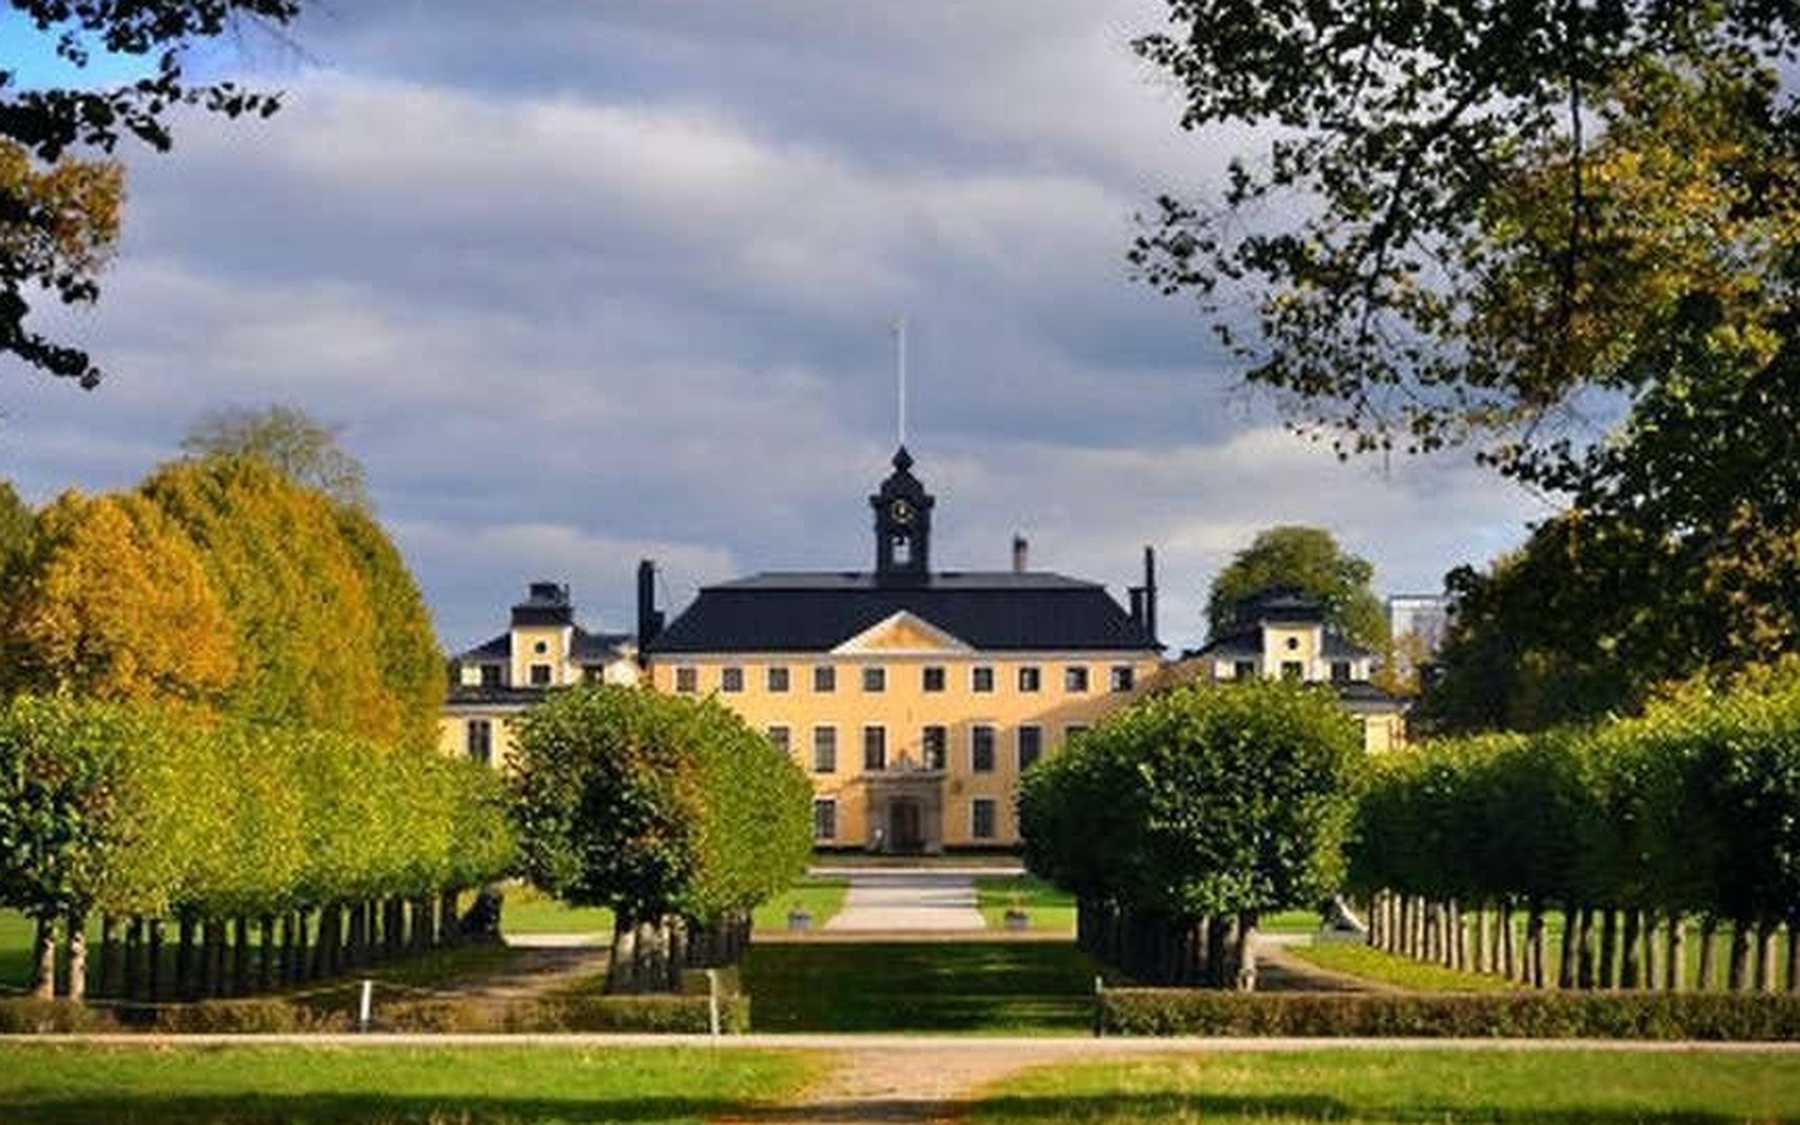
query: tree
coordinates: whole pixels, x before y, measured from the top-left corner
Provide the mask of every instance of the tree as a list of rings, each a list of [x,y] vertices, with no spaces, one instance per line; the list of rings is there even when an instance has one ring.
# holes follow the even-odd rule
[[[4,588],[7,572],[13,561],[29,548],[35,517],[33,511],[20,498],[10,482],[0,481],[0,589]]]
[[[249,113],[267,117],[279,108],[279,96],[246,90],[231,82],[191,81],[184,62],[189,47],[253,23],[272,30],[289,24],[300,12],[300,0],[96,0],[73,4],[63,0],[11,0],[11,6],[32,20],[62,60],[86,67],[93,50],[144,59],[144,75],[111,88],[19,89],[12,69],[0,69],[0,348],[36,368],[93,388],[102,376],[85,351],[50,340],[27,327],[29,286],[50,291],[63,304],[92,303],[99,296],[95,277],[118,233],[122,173],[114,161],[68,158],[73,148],[109,154],[128,136],[160,152],[171,148],[170,117],[187,105],[233,117]]]
[[[1387,649],[1389,629],[1383,606],[1370,587],[1374,566],[1364,559],[1344,553],[1328,530],[1303,526],[1279,526],[1260,532],[1249,547],[1238,552],[1214,581],[1208,597],[1207,612],[1210,634],[1216,638],[1248,624],[1237,619],[1238,604],[1257,592],[1276,586],[1295,586],[1324,604],[1327,627],[1356,643],[1379,652]]]
[[[0,606],[1,692],[62,693],[113,701],[169,700],[214,706],[236,679],[237,661],[231,624],[191,542],[161,511],[141,496],[126,494],[89,498],[70,491],[42,510],[32,544],[13,569],[4,606]]]
[[[366,510],[370,507],[363,465],[336,443],[341,427],[319,422],[297,408],[273,405],[258,409],[238,407],[207,411],[189,430],[180,443],[183,451],[193,457],[240,457],[262,461],[283,472],[300,485],[320,491],[342,506]]]

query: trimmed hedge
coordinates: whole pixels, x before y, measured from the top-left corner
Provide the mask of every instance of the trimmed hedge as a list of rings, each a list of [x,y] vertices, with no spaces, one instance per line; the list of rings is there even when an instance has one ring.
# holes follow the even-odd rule
[[[1105,991],[1100,1001],[1104,1033],[1131,1036],[1368,1037],[1695,1040],[1781,1041],[1800,1040],[1800,997],[1717,993],[1604,993],[1398,994],[1285,993],[1265,994],[1165,989],[1121,989]]]

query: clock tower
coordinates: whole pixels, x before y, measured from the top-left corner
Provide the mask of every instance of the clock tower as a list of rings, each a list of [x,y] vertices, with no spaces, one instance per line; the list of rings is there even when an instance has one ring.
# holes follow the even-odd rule
[[[929,578],[929,544],[931,511],[935,502],[919,480],[910,473],[914,460],[902,445],[892,460],[894,471],[883,481],[878,492],[869,498],[873,508],[877,555],[876,579],[879,584],[924,584]]]

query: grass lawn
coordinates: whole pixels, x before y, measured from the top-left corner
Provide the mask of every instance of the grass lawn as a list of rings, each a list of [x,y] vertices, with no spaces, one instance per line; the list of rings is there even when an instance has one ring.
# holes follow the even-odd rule
[[[1400,957],[1363,945],[1351,943],[1325,943],[1308,946],[1289,947],[1288,951],[1296,958],[1325,969],[1418,991],[1466,991],[1481,992],[1504,991],[1522,987],[1495,976],[1457,971]]]
[[[1292,1054],[1210,1053],[1206,1055],[1125,1060],[1045,1069],[1018,1076],[991,1091],[966,1119],[969,1125],[1009,1125],[1026,1122],[1255,1122],[1261,1125],[1316,1123],[1523,1122],[1667,1125],[1800,1121],[1800,1055],[1628,1054],[1593,1052],[1432,1051],[1354,1052],[1321,1050]]]
[[[1049,930],[1073,935],[1076,923],[1076,908],[1073,896],[1048,883],[1029,875],[982,877],[975,878],[979,909],[988,928],[996,930],[1004,929],[1004,913],[1015,904],[1027,910],[1032,930]]]
[[[13,1124],[127,1122],[136,1125],[259,1125],[263,1123],[435,1123],[529,1125],[554,1122],[695,1122],[756,1109],[795,1091],[807,1080],[813,1062],[795,1054],[706,1051],[702,1049],[415,1048],[240,1047],[204,1048],[0,1045],[0,1120]]]
[[[786,931],[788,924],[788,913],[797,906],[805,908],[812,916],[812,928],[819,929],[841,910],[848,888],[848,879],[841,876],[805,876],[795,886],[758,906],[753,913],[753,929]]]
[[[753,946],[742,965],[742,983],[752,999],[752,1030],[771,1032],[869,1032],[906,1031],[991,1034],[1059,1034],[1088,1032],[1093,1021],[1093,962],[1070,944],[1043,942],[1019,943],[910,942],[770,944]]]

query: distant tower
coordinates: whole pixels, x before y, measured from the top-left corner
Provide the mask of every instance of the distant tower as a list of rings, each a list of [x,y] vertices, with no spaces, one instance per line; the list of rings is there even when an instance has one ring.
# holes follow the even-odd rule
[[[878,492],[869,498],[874,514],[876,542],[876,577],[878,584],[924,584],[929,579],[929,548],[931,513],[935,500],[910,471],[914,460],[902,445],[892,460],[894,471],[883,481]]]

